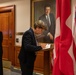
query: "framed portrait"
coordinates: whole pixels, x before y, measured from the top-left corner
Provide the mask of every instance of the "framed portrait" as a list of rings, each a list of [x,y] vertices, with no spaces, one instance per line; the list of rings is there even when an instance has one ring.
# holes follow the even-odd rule
[[[56,10],[55,11],[56,7],[55,9],[56,4],[56,0],[32,0],[31,9],[32,9],[31,12],[32,10],[31,23],[33,28],[35,22],[40,19],[38,18],[43,15],[44,13],[45,15],[45,7],[46,5],[50,5],[51,11],[52,15],[53,13],[54,18],[55,18],[55,14]],[[43,38],[40,38],[40,40],[43,40]],[[43,41],[38,41],[41,42],[45,42]],[[48,43],[50,42],[46,42],[44,43]],[[52,20],[51,23],[52,25]],[[50,19],[51,19],[51,18],[50,17]],[[52,17],[52,19],[53,19],[53,18]],[[54,21],[53,20],[53,22],[54,22]],[[53,31],[52,30],[52,32],[53,32]],[[45,36],[46,36],[46,35],[45,34]],[[48,39],[48,38],[47,37],[47,39]],[[54,20],[55,20],[55,19],[54,19]]]

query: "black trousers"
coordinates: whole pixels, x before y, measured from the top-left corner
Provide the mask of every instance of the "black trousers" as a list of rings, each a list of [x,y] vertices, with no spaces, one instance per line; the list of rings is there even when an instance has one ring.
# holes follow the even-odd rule
[[[28,57],[28,59],[24,61],[22,60],[18,60],[20,61],[20,65],[22,73],[22,75],[33,75],[34,64],[35,58],[31,58],[29,59]]]
[[[0,56],[0,75],[3,75],[3,69],[2,58]]]

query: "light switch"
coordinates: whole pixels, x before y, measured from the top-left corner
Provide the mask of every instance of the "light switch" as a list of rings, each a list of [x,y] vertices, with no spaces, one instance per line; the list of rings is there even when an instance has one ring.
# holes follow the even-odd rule
[[[19,38],[16,38],[16,42],[19,43]]]

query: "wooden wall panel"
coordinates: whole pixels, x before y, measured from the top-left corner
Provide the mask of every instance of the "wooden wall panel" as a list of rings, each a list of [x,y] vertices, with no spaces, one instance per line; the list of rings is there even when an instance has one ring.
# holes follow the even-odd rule
[[[16,45],[15,50],[15,66],[18,67],[20,66],[19,63],[18,55],[20,50],[20,47],[17,47]]]
[[[3,60],[10,60],[8,58],[9,56],[8,47],[4,46],[3,49]]]
[[[37,53],[37,55],[34,67],[34,71],[36,71],[42,73],[43,71],[44,59],[43,52],[41,51]]]
[[[37,51],[37,55],[34,67],[34,71],[36,72],[43,73],[44,65],[44,52],[43,51],[39,51],[38,53]],[[19,64],[18,56],[20,49],[19,45],[18,47],[17,45],[15,48],[15,66],[17,67],[21,66]],[[51,58],[52,54],[52,52],[50,56]],[[50,66],[51,68],[51,65]]]

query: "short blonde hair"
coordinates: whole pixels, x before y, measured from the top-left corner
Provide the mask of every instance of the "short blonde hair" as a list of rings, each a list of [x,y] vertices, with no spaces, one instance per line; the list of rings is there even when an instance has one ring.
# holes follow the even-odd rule
[[[35,30],[36,28],[40,28],[46,30],[47,30],[47,28],[45,24],[42,20],[39,20],[35,22],[34,26]]]

